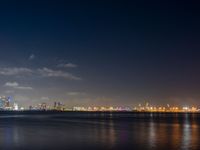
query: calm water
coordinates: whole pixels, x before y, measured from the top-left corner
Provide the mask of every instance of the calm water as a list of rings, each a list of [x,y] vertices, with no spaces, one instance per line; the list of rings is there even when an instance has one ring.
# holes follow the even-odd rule
[[[181,149],[185,150],[190,149],[200,149],[200,114],[124,114],[83,114],[75,114],[64,114],[32,115],[0,115],[0,150],[18,149],[39,150],[74,149],[124,149],[122,150],[131,149],[177,149]]]

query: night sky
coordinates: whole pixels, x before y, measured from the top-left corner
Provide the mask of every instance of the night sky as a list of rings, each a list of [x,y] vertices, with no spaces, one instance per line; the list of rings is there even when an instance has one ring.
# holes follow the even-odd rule
[[[93,1],[80,1],[76,0],[72,1],[30,0],[22,1],[18,0],[14,1],[9,0],[0,2],[0,95],[12,96],[13,100],[24,106],[34,105],[42,102],[46,102],[52,105],[54,101],[59,101],[65,103],[68,107],[75,106],[105,105],[108,106],[134,106],[140,103],[149,102],[156,105],[175,104],[182,106],[196,104],[200,105],[200,12],[198,3],[169,1]]]

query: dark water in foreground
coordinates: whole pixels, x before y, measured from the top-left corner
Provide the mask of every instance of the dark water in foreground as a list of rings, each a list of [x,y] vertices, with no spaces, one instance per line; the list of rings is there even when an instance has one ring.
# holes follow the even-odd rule
[[[174,149],[176,150],[181,149],[185,150],[192,149],[200,149],[200,114],[148,114],[150,113],[142,114],[135,113],[115,114],[109,114],[111,113],[103,114],[99,113],[95,114],[90,114],[86,113],[82,114],[78,113],[61,113],[59,114],[47,114],[43,115],[39,114],[9,115],[4,114],[0,115],[0,149],[3,150],[49,150],[82,149],[124,149],[122,150],[131,149],[163,149],[169,150]]]

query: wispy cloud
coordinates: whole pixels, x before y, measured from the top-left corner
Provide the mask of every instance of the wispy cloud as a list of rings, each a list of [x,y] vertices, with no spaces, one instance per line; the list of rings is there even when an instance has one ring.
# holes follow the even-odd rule
[[[5,93],[7,94],[11,94],[15,92],[12,90],[6,90]]]
[[[70,63],[62,63],[58,65],[58,67],[63,68],[76,68],[78,66],[76,64]]]
[[[6,81],[5,86],[10,87],[18,87],[20,85],[16,82],[7,82]]]
[[[35,59],[35,55],[33,54],[32,53],[29,57],[29,60],[31,60]]]
[[[0,75],[9,75],[7,76],[16,75],[24,75],[27,74],[25,75],[33,73],[33,71],[31,69],[20,67],[19,68],[15,67],[13,68],[0,68]]]
[[[38,72],[41,76],[46,77],[60,77],[71,80],[79,80],[82,79],[78,77],[71,74],[67,72],[65,72],[58,70],[54,70],[47,68],[41,68],[43,69],[38,69]]]
[[[32,90],[33,88],[32,87],[24,86],[20,86],[19,83],[15,82],[6,82],[4,86],[9,87],[16,89],[25,90]]]
[[[16,89],[27,90],[32,90],[33,88],[32,87],[24,86],[20,86],[16,87]]]
[[[44,77],[51,77],[64,78],[70,80],[81,80],[81,78],[74,75],[70,73],[59,70],[55,70],[44,67],[45,68],[33,69],[26,68],[20,67],[21,68],[14,67],[16,68],[0,68],[0,75],[8,76],[23,75],[23,76],[32,75]]]
[[[50,98],[48,97],[41,97],[40,99],[44,101],[50,100]]]
[[[79,96],[86,95],[86,93],[82,92],[68,92],[67,95],[72,96]]]

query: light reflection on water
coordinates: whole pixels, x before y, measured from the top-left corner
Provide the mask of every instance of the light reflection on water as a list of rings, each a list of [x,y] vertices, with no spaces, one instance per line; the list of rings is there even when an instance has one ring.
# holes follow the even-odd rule
[[[52,116],[44,117],[28,117],[0,118],[0,149],[6,150],[13,149],[37,149],[41,150],[62,149],[83,149],[87,148],[102,149],[181,149],[185,150],[192,149],[200,149],[200,144],[199,140],[200,136],[200,116],[196,114],[173,115],[169,116],[163,115],[155,116],[149,115],[149,117],[139,116],[134,114],[133,118],[120,119],[120,117],[113,119],[110,116],[106,119],[98,118],[94,119],[86,118],[88,119],[79,118],[75,119],[63,117],[50,117]]]

